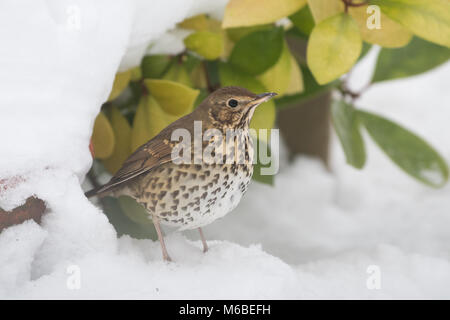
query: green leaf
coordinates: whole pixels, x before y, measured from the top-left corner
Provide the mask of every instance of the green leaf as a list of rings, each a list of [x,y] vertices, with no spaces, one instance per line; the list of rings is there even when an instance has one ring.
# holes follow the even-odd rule
[[[257,75],[263,73],[277,62],[281,54],[283,46],[283,28],[273,28],[268,30],[260,30],[243,37],[237,42],[232,51],[229,60],[229,62],[241,72],[247,73],[251,75]]]
[[[192,71],[190,75],[190,79],[193,85],[193,87],[202,89],[206,89],[208,85],[208,80],[206,76],[206,68],[204,64],[203,63],[199,63]],[[197,95],[197,99],[198,101],[198,97]]]
[[[364,111],[358,111],[358,116],[372,138],[387,155],[391,160],[407,173],[418,180],[428,185],[435,187],[442,187],[448,179],[449,172],[447,164],[437,151],[421,138],[395,123],[380,116]]]
[[[134,222],[140,225],[148,225],[152,226],[153,224],[150,215],[145,208],[134,199],[128,196],[121,196],[117,199],[119,200],[119,204],[122,210],[129,219]]]
[[[219,75],[221,86],[239,86],[247,89],[254,92],[263,92],[265,89],[261,82],[256,79],[255,77],[239,71],[239,70],[228,63],[219,63]]]
[[[291,54],[288,45],[285,43],[283,47],[282,53],[276,64],[257,77],[259,81],[263,84],[266,90],[277,93],[279,97],[280,96],[284,95],[289,86],[291,78],[291,73],[294,67],[295,66],[291,66]]]
[[[223,22],[223,28],[237,27],[257,25],[271,23],[292,14],[301,8],[306,2],[306,0],[230,0],[226,7]]]
[[[250,123],[250,128],[257,130],[257,132],[261,129],[269,129],[273,128],[275,122],[276,116],[276,110],[275,103],[270,100],[258,106],[254,113],[254,114]]]
[[[274,175],[262,175],[261,172],[261,168],[270,166],[270,164],[266,165],[264,165],[260,162],[260,158],[258,157],[256,153],[259,148],[267,148],[267,156],[270,157],[271,155],[271,150],[269,146],[267,145],[265,141],[259,140],[255,137],[253,141],[255,147],[257,146],[258,147],[254,149],[255,153],[254,157],[256,157],[257,161],[254,165],[253,168],[253,174],[252,179],[256,181],[261,183],[266,184],[273,186],[274,184]]]
[[[314,19],[308,4],[301,9],[289,17],[289,18],[297,29],[303,34],[307,36],[309,36],[313,29],[315,25]]]
[[[133,210],[137,207],[127,206],[128,202],[122,203],[125,197],[115,198],[107,196],[102,198],[103,210],[109,221],[115,229],[119,237],[123,235],[128,235],[136,239],[148,239],[157,240],[157,234],[151,220],[147,223],[143,224],[132,221],[128,216],[133,214]],[[127,211],[128,215],[123,211]]]
[[[202,61],[200,58],[192,54],[187,53],[183,58],[184,59],[182,64],[185,69],[188,73],[191,73]]]
[[[165,55],[150,55],[144,57],[141,63],[142,75],[143,78],[160,78],[165,72],[169,67],[171,61],[169,57]]]
[[[307,63],[313,74],[319,84],[325,84],[334,80],[348,71],[352,67],[359,57],[362,47],[362,43],[358,27],[353,18],[346,14],[342,13],[323,20],[315,26],[309,38],[307,50]]]
[[[222,86],[239,86],[247,89],[255,93],[262,93],[267,91],[267,90],[260,81],[253,77],[237,71],[230,65],[222,62],[219,66],[219,71],[220,81]],[[263,103],[259,106],[256,109],[250,124],[250,127],[256,130],[261,129],[271,129],[275,123],[276,113],[275,104],[272,99]]]
[[[196,108],[202,101],[208,97],[209,93],[210,92],[206,89],[199,89],[200,91],[199,95],[197,97],[196,101],[194,103],[194,108]]]
[[[131,73],[130,80],[133,82],[140,81],[138,80],[142,79],[142,70],[140,66],[133,67],[135,68],[130,69],[130,75]]]
[[[361,135],[359,122],[356,111],[353,106],[342,100],[332,102],[331,111],[332,122],[338,136],[344,151],[348,163],[356,168],[360,169],[364,166],[366,159],[366,155],[364,146],[364,142]]]
[[[429,41],[437,43],[445,46],[450,47],[450,1],[446,0],[371,0],[370,4],[378,5],[383,13],[395,20],[417,35]]]
[[[414,37],[410,43],[404,47],[396,49],[391,49],[383,48],[379,54],[372,82],[376,82],[406,77],[416,75],[432,69],[447,61],[450,57],[450,49],[421,39],[416,37]]]
[[[372,47],[372,45],[368,43],[364,42],[363,43],[363,44],[360,55],[358,58],[358,61],[362,60],[370,50]]]
[[[219,58],[222,54],[224,47],[224,40],[222,34],[208,31],[199,31],[194,33],[193,33],[184,39],[184,41],[186,48],[197,53],[198,54],[208,60],[213,60]]]

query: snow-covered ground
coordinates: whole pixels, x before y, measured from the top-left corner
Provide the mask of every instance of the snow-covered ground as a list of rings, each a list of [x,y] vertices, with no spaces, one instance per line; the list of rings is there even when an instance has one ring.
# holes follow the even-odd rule
[[[160,29],[149,32],[135,12],[142,14],[142,1],[113,1],[28,1],[26,9],[16,1],[3,1],[0,5],[0,129],[3,137],[0,141],[0,177],[22,176],[26,181],[0,193],[0,207],[11,209],[33,193],[45,200],[49,210],[40,226],[31,221],[5,230],[0,234],[0,299],[23,298],[355,298],[450,298],[450,185],[438,190],[423,186],[402,173],[368,140],[368,163],[362,171],[357,171],[345,164],[341,148],[336,142],[333,146],[332,171],[327,171],[317,160],[301,157],[289,165],[284,161],[273,188],[253,183],[237,210],[204,229],[211,250],[204,255],[196,233],[167,235],[167,244],[174,263],[162,262],[159,243],[148,240],[137,240],[124,236],[119,239],[103,214],[84,197],[80,184],[91,163],[87,144],[95,115],[108,94],[115,71],[140,57],[140,46],[158,38],[176,22],[200,10],[192,1],[156,1],[178,7],[177,16],[159,24]],[[363,95],[358,105],[391,118],[425,137],[450,161],[450,144],[448,140],[450,63],[419,77],[374,86]],[[363,85],[374,60],[373,51],[352,76],[355,88]],[[66,24],[66,15],[77,9],[65,10],[73,2],[81,9],[82,25]],[[379,274],[381,281],[380,289],[369,289],[366,281]],[[156,7],[152,17],[164,16],[164,6]],[[115,32],[113,37],[104,37],[109,32]]]

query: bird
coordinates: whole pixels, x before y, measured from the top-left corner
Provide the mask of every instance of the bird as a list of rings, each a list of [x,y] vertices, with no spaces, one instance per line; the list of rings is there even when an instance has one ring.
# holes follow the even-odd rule
[[[253,163],[254,151],[252,138],[248,128],[256,107],[272,98],[277,93],[269,92],[256,94],[242,87],[231,86],[218,89],[209,95],[189,114],[171,123],[158,134],[131,154],[114,176],[105,184],[84,193],[87,197],[107,195],[117,197],[124,195],[132,197],[146,209],[155,227],[161,247],[163,260],[172,261],[168,253],[161,228],[161,224],[176,227],[178,231],[194,229],[198,229],[202,243],[204,253],[209,249],[202,230],[204,226],[224,216],[235,208],[248,188],[253,172]],[[175,149],[181,149],[181,142],[172,140],[174,132],[188,133],[192,137],[200,123],[201,147],[203,151],[209,148],[210,152],[199,152],[195,144],[195,138],[184,144],[187,148],[183,154],[176,155]],[[181,158],[189,160],[182,163]]]

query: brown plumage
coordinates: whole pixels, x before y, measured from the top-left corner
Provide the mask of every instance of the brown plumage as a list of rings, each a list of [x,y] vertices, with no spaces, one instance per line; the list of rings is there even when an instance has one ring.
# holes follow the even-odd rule
[[[184,229],[199,228],[205,251],[207,246],[200,228],[232,210],[238,203],[241,195],[245,192],[253,171],[253,146],[248,131],[248,126],[256,106],[272,97],[275,93],[266,93],[258,95],[239,87],[224,87],[212,93],[191,113],[177,120],[164,129],[156,136],[140,147],[127,159],[119,170],[108,183],[96,189],[86,192],[87,197],[109,195],[117,196],[126,195],[133,197],[146,208],[154,222],[162,247],[164,259],[169,260],[159,225],[160,222]],[[210,163],[202,158],[200,163],[175,164],[172,158],[172,149],[178,144],[170,139],[175,129],[187,129],[194,137],[194,121],[201,121],[203,133],[209,129],[218,129],[225,139],[227,130],[238,129],[237,145],[231,146],[224,140],[222,146],[214,155],[223,158],[230,153],[238,159],[233,163]],[[207,147],[211,141],[203,141],[203,148]],[[191,152],[194,152],[193,140],[191,142]],[[237,163],[240,158],[243,163]]]

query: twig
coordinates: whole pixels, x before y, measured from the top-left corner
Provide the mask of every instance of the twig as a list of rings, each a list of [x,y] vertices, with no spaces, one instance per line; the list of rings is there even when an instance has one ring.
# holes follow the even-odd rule
[[[207,68],[206,61],[203,61],[201,62],[203,67],[207,84],[207,89],[210,93],[214,91],[215,90],[213,85],[212,85],[208,70]]]
[[[349,89],[347,85],[347,83],[348,79],[346,79],[341,85],[338,89],[344,96],[348,96],[353,101],[357,99],[368,89],[369,89],[372,83],[370,82],[363,87],[363,88],[356,92]]]
[[[347,14],[348,12],[348,8],[351,7],[358,7],[363,6],[368,4],[368,1],[364,1],[359,3],[353,3],[353,0],[342,0],[342,1],[344,4],[344,9]]]
[[[178,64],[182,64],[185,56],[187,53],[187,49],[184,49],[182,52],[177,55],[176,56]]]

